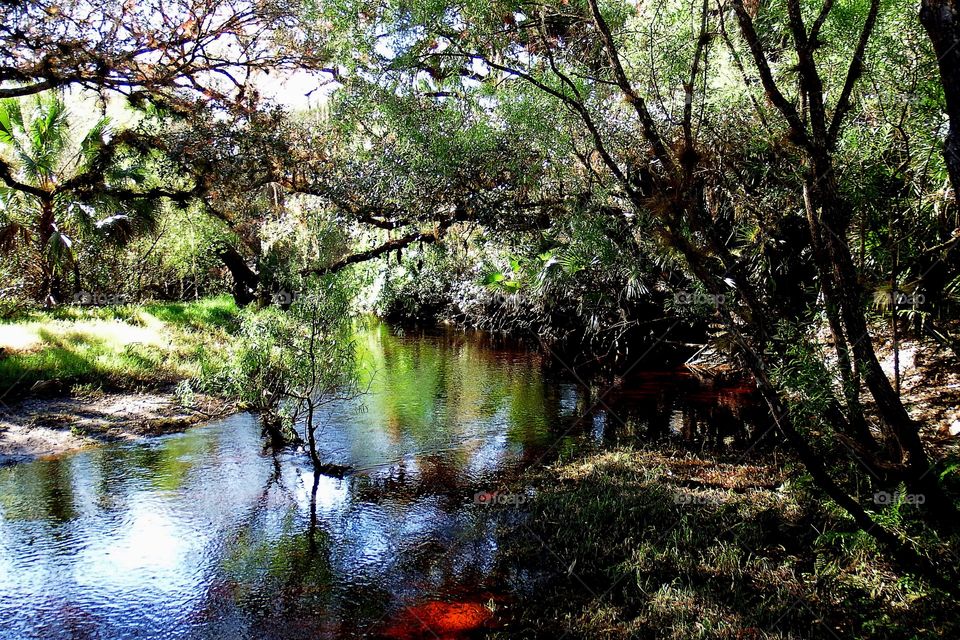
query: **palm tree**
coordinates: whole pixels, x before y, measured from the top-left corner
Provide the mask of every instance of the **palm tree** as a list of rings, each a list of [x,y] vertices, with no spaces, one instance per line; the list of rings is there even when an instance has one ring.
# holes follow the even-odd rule
[[[33,282],[34,297],[49,305],[63,300],[66,277],[72,271],[75,287],[79,286],[79,271],[74,244],[77,239],[96,234],[121,243],[154,223],[155,202],[113,197],[106,187],[139,185],[146,179],[144,161],[135,155],[118,161],[108,141],[112,133],[109,118],[102,118],[81,136],[74,136],[70,123],[70,113],[60,93],[49,93],[35,98],[24,104],[15,99],[0,100],[0,252],[24,251],[29,255],[27,279]]]

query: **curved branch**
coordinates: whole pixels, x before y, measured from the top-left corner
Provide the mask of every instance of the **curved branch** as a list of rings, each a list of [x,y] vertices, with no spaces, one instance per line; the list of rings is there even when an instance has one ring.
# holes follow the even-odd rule
[[[805,148],[811,148],[811,142],[801,118],[795,106],[784,95],[777,84],[774,78],[752,19],[749,13],[744,6],[743,0],[732,0],[732,5],[737,18],[740,30],[749,48],[767,96],[771,102],[783,116],[790,127],[793,140]]]
[[[865,51],[878,17],[880,0],[872,0],[867,18],[861,32],[859,41],[848,69],[845,81],[833,115],[828,134],[828,143],[831,147],[835,146],[841,125],[845,116],[851,107],[850,96],[857,81],[863,73]]]
[[[384,243],[371,249],[350,255],[323,268],[309,268],[301,271],[301,275],[324,275],[338,272],[350,265],[365,262],[379,257],[390,252],[402,249],[416,242],[428,244],[437,242],[454,223],[463,216],[455,215],[439,223],[435,230],[427,232],[414,232]]]
[[[0,179],[10,188],[20,192],[29,194],[39,198],[44,198],[49,196],[50,194],[43,190],[34,186],[20,182],[13,175],[11,167],[7,162],[0,160]]]
[[[65,83],[48,79],[28,85],[13,87],[0,88],[0,99],[15,98],[32,95],[57,87],[61,86]]]

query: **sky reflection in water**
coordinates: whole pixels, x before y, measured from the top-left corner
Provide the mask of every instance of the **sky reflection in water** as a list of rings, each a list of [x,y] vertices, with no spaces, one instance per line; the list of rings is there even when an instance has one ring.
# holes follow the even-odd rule
[[[486,603],[526,584],[528,571],[498,561],[498,527],[503,517],[473,499],[478,491],[496,490],[521,467],[585,443],[654,434],[687,437],[708,425],[718,442],[745,437],[733,402],[675,374],[639,374],[628,387],[606,398],[616,416],[592,408],[588,391],[570,382],[545,378],[539,356],[521,350],[494,348],[483,337],[454,334],[398,337],[381,324],[359,334],[364,361],[374,374],[370,394],[360,403],[330,407],[323,413],[322,458],[361,469],[348,479],[317,478],[315,508],[311,508],[314,479],[305,455],[290,452],[274,457],[263,450],[255,417],[243,413],[181,434],[133,444],[119,444],[0,469],[0,638],[240,638],[459,637],[491,622]]]

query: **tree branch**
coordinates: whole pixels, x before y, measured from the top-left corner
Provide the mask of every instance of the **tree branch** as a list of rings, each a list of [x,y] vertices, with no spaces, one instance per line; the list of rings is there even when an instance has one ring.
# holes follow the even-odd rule
[[[672,169],[675,163],[660,134],[645,102],[634,90],[622,66],[614,40],[608,25],[602,16],[596,0],[588,0],[591,11],[595,24],[601,35],[607,55],[613,70],[615,81],[633,108],[639,119],[646,139],[658,160],[662,163],[668,172]]]
[[[852,58],[841,93],[834,111],[833,118],[829,128],[828,136],[828,143],[831,148],[835,146],[843,120],[851,107],[850,97],[856,83],[862,74],[864,67],[864,57],[866,48],[877,20],[880,4],[879,0],[872,0],[866,20],[861,32],[857,47]]]
[[[752,19],[749,13],[744,6],[743,0],[732,0],[732,6],[737,17],[741,33],[749,48],[767,96],[770,101],[780,112],[786,120],[791,130],[791,138],[798,144],[809,149],[811,142],[801,118],[795,106],[784,95],[777,84],[774,78]]]
[[[388,241],[372,249],[350,255],[322,268],[311,268],[302,270],[300,275],[324,275],[338,272],[350,265],[368,261],[379,257],[390,252],[402,249],[416,242],[427,243],[434,243],[440,238],[452,222],[445,224],[441,224],[435,231],[427,232],[414,232],[393,240]]]
[[[11,166],[6,162],[0,159],[0,178],[9,188],[41,198],[48,197],[50,194],[43,190],[31,185],[23,183],[17,180],[13,175]]]

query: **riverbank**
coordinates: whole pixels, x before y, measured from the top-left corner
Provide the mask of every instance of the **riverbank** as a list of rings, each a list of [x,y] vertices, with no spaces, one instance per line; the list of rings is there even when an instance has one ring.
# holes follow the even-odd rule
[[[545,567],[530,595],[519,598],[506,616],[511,631],[501,637],[633,638],[637,637],[766,639],[811,638],[940,638],[960,635],[960,622],[952,614],[953,599],[929,588],[896,564],[834,504],[826,500],[788,451],[762,455],[757,451],[724,454],[635,446],[583,454],[542,469],[531,469],[515,490],[534,495],[522,505],[528,515],[523,524],[506,532],[507,564]],[[960,446],[960,373],[953,352],[931,339],[900,339],[896,360],[890,337],[878,330],[877,355],[892,380],[896,361],[904,405],[923,424],[922,435],[932,457],[940,462],[952,480]],[[866,488],[860,500],[884,525],[941,563],[960,563],[960,539],[934,534],[918,519],[915,506],[879,500]]]
[[[194,394],[184,399],[170,389],[165,392],[143,393],[130,392],[114,393],[93,392],[80,396],[26,399],[0,408],[0,465],[25,461],[48,455],[55,455],[106,442],[135,439],[178,432],[196,424],[233,413],[236,409],[232,402],[206,395]]]
[[[237,325],[239,311],[230,296],[220,296],[189,302],[161,302],[103,307],[69,305],[49,310],[31,310],[0,322],[0,401],[9,404],[16,399],[64,394],[74,390],[135,391],[160,389],[198,375],[203,358],[227,345]]]
[[[198,394],[177,385],[198,377],[204,362],[227,346],[237,323],[238,310],[231,298],[223,296],[182,303],[162,302],[104,307],[70,305],[51,310],[31,310],[0,322],[0,464],[66,452],[99,442],[136,438],[178,431],[196,423],[229,413],[234,405],[224,399]]]
[[[588,455],[528,474],[524,490],[534,487],[534,497],[523,505],[530,517],[506,533],[507,565],[542,567],[538,582],[507,611],[508,631],[497,638],[557,637],[622,639],[642,637],[680,639],[699,638],[773,639],[804,638],[955,638],[960,631],[950,598],[929,590],[887,560],[872,540],[831,504],[822,500],[799,469],[778,459],[696,456],[687,453],[625,448]],[[906,536],[918,534],[905,510],[884,511],[885,524]],[[926,540],[944,562],[952,562],[957,545]]]

